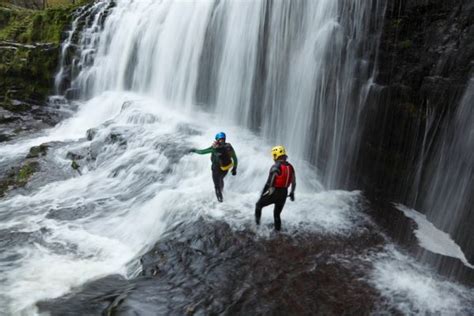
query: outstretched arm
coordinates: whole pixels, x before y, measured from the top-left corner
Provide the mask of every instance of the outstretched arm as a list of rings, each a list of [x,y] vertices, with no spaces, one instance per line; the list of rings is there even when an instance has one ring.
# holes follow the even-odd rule
[[[192,149],[191,152],[192,152],[203,155],[203,154],[207,154],[212,153],[213,149],[213,148],[211,145],[210,147],[203,149]]]

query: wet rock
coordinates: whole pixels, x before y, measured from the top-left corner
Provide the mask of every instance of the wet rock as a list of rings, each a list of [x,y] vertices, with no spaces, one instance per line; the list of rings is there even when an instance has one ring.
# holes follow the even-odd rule
[[[8,192],[12,190],[24,187],[29,181],[32,176],[40,170],[39,158],[45,156],[49,145],[43,144],[39,146],[32,147],[26,157],[15,166],[11,166],[7,172],[2,176],[0,178],[0,197],[2,197]]]
[[[388,0],[377,63],[377,74],[362,114],[365,118],[361,136],[362,141],[358,160],[355,165],[355,187],[363,188],[375,198],[381,196],[391,200],[406,200],[411,189],[418,158],[423,154],[422,150],[432,150],[423,148],[423,142],[435,145],[440,129],[459,103],[473,70],[474,40],[474,6],[472,1],[454,1],[432,0],[420,1]],[[436,124],[430,124],[430,120],[436,120]],[[422,139],[426,134],[428,139]]]
[[[86,137],[88,141],[89,141],[93,140],[97,133],[97,129],[95,128],[91,128],[86,131]]]
[[[24,186],[28,181],[33,174],[37,171],[39,166],[38,162],[34,161],[26,161],[21,167],[18,173],[16,181],[16,185],[19,186]]]
[[[125,136],[117,132],[113,132],[111,133],[110,133],[106,140],[107,143],[117,144],[121,146],[125,146],[127,145],[127,141]]]
[[[37,158],[41,156],[45,156],[47,153],[49,146],[46,144],[40,144],[42,145],[32,147],[29,152],[26,158]]]
[[[119,275],[112,275],[96,281],[90,282],[82,287],[83,291],[80,297],[77,297],[77,300],[72,300],[73,295],[66,296],[52,301],[47,301],[38,303],[39,310],[53,310],[53,315],[76,315],[80,314],[85,315],[114,315],[113,311],[114,302],[120,302],[120,298],[127,294],[131,288],[129,282]],[[83,302],[88,302],[86,305],[82,306]]]
[[[12,138],[8,135],[2,134],[0,134],[0,142],[6,142],[10,140]]]
[[[11,123],[16,121],[20,119],[19,117],[11,114],[10,113],[9,111],[1,111],[0,114],[0,124],[2,124]]]
[[[76,153],[72,152],[68,152],[66,155],[66,159],[75,160],[80,160],[84,158],[81,154]]]
[[[322,314],[327,315],[356,314],[371,314],[383,300],[379,295],[363,278],[371,268],[367,260],[363,260],[364,255],[382,248],[385,240],[374,231],[373,227],[362,228],[350,236],[324,236],[309,232],[293,236],[276,234],[268,239],[258,237],[251,230],[235,231],[225,222],[200,219],[193,223],[178,223],[167,231],[154,248],[142,257],[143,275],[128,281],[105,278],[88,283],[74,294],[55,300],[38,303],[40,311],[47,311],[54,315],[71,315],[76,312],[98,315],[104,313],[127,314],[178,314],[199,315],[224,314],[253,315],[257,314],[306,315]]]

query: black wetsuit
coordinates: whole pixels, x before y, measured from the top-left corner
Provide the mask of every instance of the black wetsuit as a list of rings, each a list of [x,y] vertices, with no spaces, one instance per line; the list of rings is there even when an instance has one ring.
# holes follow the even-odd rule
[[[206,154],[211,153],[211,162],[212,178],[214,183],[216,196],[221,203],[223,200],[224,178],[227,174],[230,169],[232,168],[233,175],[236,172],[238,163],[237,157],[235,151],[230,143],[220,143],[216,142],[211,146],[207,148],[200,150],[195,150],[193,151],[199,154]]]
[[[285,160],[277,160],[270,170],[269,176],[266,183],[260,198],[256,204],[255,211],[255,217],[257,225],[259,225],[261,216],[262,208],[271,204],[274,204],[274,224],[275,230],[281,230],[281,220],[280,215],[282,211],[285,204],[288,193],[288,187],[274,187],[275,183],[275,177],[281,173],[280,166],[282,164],[289,166],[291,170],[291,178],[290,182],[291,186],[291,191],[292,199],[294,199],[294,193],[296,185],[296,179],[294,169],[292,165]]]

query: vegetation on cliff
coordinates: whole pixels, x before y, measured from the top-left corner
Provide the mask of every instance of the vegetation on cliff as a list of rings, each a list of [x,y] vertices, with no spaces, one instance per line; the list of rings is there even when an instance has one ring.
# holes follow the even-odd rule
[[[0,107],[13,112],[21,112],[30,110],[32,104],[42,105],[50,92],[53,85],[54,77],[57,68],[60,51],[60,45],[64,32],[70,24],[73,11],[84,2],[80,2],[76,5],[58,6],[44,10],[31,10],[8,4],[0,4]]]

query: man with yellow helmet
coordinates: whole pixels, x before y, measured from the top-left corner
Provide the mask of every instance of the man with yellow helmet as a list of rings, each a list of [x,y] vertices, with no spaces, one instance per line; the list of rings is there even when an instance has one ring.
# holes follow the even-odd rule
[[[291,201],[295,200],[294,194],[296,186],[296,180],[294,168],[287,160],[286,149],[282,146],[274,146],[271,151],[272,157],[275,162],[273,166],[271,167],[269,175],[260,198],[256,204],[255,213],[256,224],[259,225],[260,221],[262,208],[271,204],[274,204],[274,224],[275,230],[279,231],[281,228],[281,221],[280,216],[286,201],[286,199],[289,195]],[[288,195],[288,189],[291,184],[291,193]]]
[[[222,192],[224,188],[224,178],[230,169],[233,176],[237,175],[237,168],[238,162],[236,154],[231,144],[226,142],[226,136],[224,132],[221,132],[215,135],[215,141],[212,146],[204,149],[191,149],[190,152],[201,154],[211,154],[211,162],[212,178],[214,183],[216,196],[219,202],[223,202],[223,196]]]

